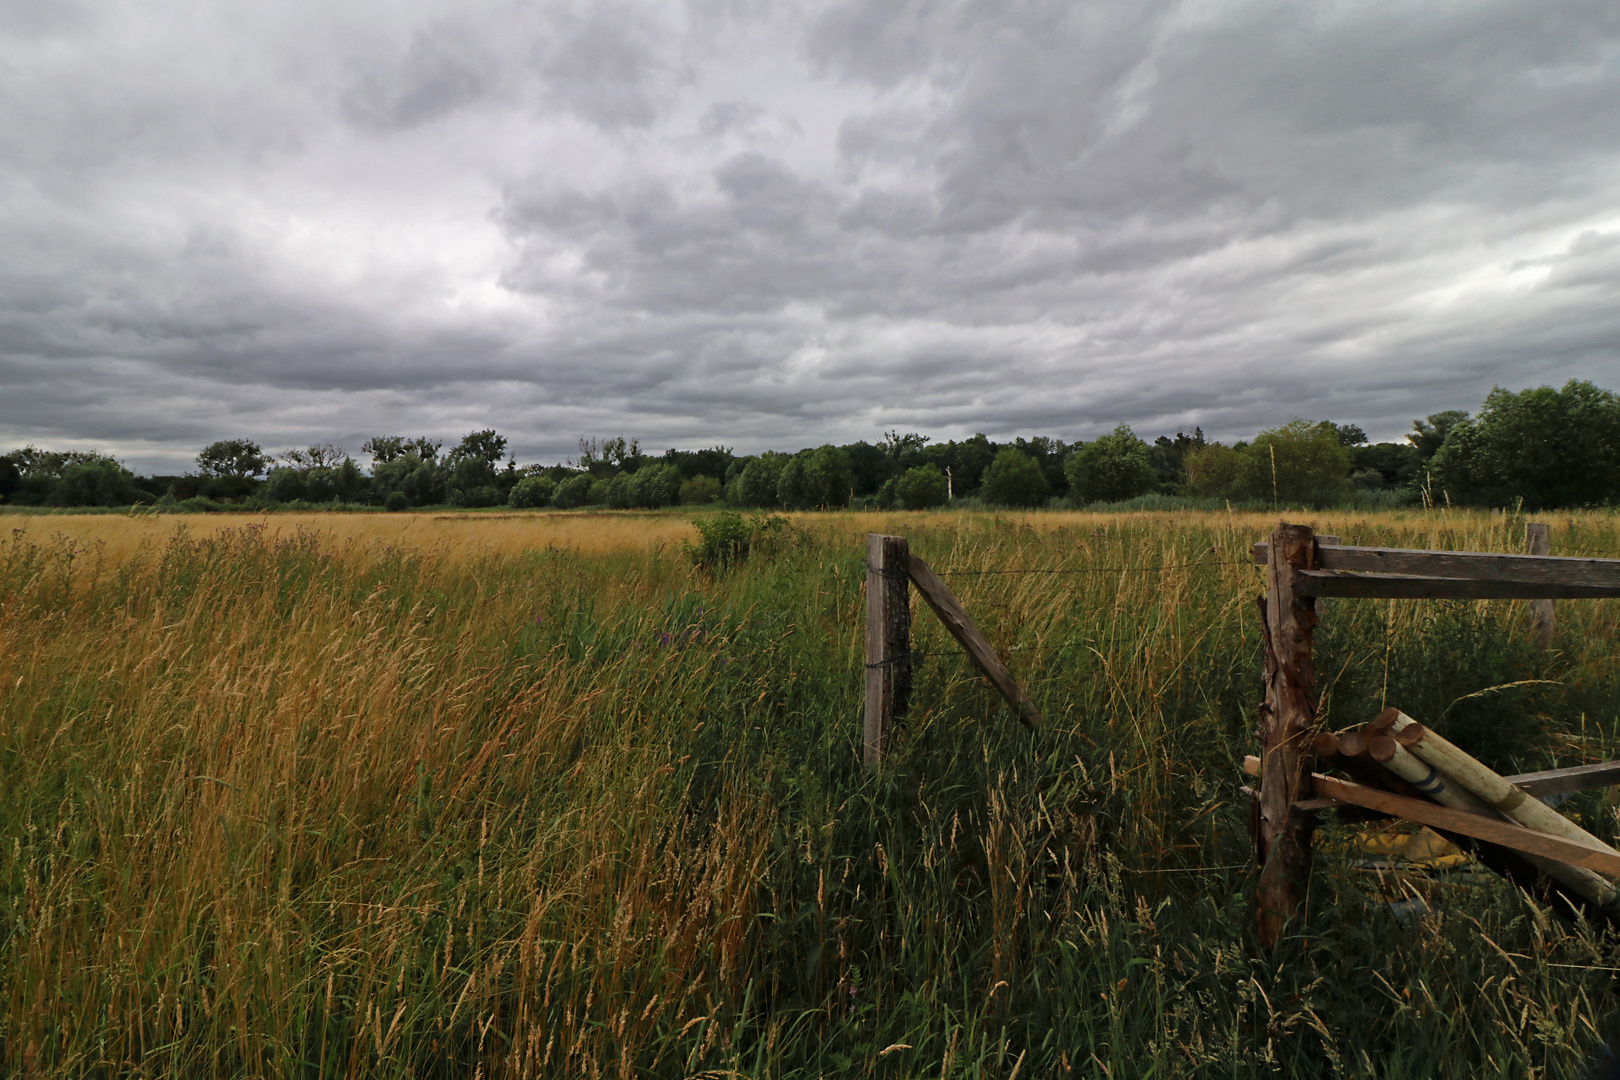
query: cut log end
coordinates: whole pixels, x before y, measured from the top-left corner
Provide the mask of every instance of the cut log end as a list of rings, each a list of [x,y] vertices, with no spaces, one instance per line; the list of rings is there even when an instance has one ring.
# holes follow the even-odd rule
[[[1409,749],[1422,742],[1427,730],[1421,723],[1413,722],[1397,731],[1391,732],[1390,737],[1402,747]]]
[[[1392,707],[1385,709],[1372,721],[1366,725],[1364,729],[1369,736],[1383,733],[1394,726],[1397,719],[1402,715],[1399,709]]]
[[[1373,760],[1382,763],[1390,761],[1396,755],[1397,745],[1395,740],[1389,736],[1380,734],[1367,740],[1368,754]]]

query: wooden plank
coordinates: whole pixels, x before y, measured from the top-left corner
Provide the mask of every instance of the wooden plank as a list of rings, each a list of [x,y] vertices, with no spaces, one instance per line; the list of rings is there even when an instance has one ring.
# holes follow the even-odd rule
[[[911,680],[910,607],[906,562],[909,552],[906,538],[869,533],[867,553],[867,614],[865,640],[865,707],[863,729],[863,763],[870,768],[879,764],[889,753],[895,722],[904,714],[908,702]]]
[[[1397,574],[1422,577],[1467,578],[1501,581],[1560,583],[1620,588],[1620,559],[1405,549],[1322,544],[1317,551],[1316,569]],[[1267,542],[1255,543],[1251,550],[1256,565],[1267,565]]]
[[[1283,524],[1271,533],[1264,613],[1265,698],[1261,708],[1259,727],[1262,741],[1258,846],[1261,863],[1256,895],[1261,943],[1268,949],[1275,948],[1303,905],[1310,865],[1311,816],[1296,809],[1307,785],[1310,736],[1316,720],[1315,669],[1313,655],[1313,634],[1317,621],[1314,599],[1295,591],[1300,573],[1313,567],[1317,544],[1309,526]]]
[[[1310,777],[1312,791],[1320,798],[1329,798],[1384,812],[1410,821],[1482,840],[1525,853],[1613,875],[1620,875],[1620,856],[1610,851],[1543,834],[1511,823],[1441,806],[1421,800],[1409,798],[1331,777],[1315,774]]]
[[[1011,705],[1026,728],[1036,730],[1044,726],[1045,721],[1040,711],[1012,677],[991,646],[944,583],[925,561],[914,555],[909,555],[905,564],[922,597],[991,683]]]
[[[1560,794],[1611,786],[1620,785],[1620,760],[1580,766],[1507,776],[1502,779],[1534,796]]]
[[[1620,597],[1620,585],[1515,580],[1481,577],[1470,578],[1324,570],[1300,571],[1298,590],[1304,596],[1321,597],[1430,599],[1587,599]]]
[[[1551,645],[1555,629],[1555,603],[1550,599],[1533,599],[1530,604],[1532,630],[1543,649]],[[1534,556],[1547,556],[1550,551],[1550,526],[1545,523],[1526,522],[1527,554]]]

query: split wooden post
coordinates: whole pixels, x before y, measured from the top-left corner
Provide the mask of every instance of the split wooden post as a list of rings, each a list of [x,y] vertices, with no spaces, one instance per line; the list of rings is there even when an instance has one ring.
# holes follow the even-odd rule
[[[1270,534],[1264,605],[1266,695],[1259,714],[1262,754],[1257,853],[1260,863],[1257,897],[1260,941],[1269,950],[1281,940],[1287,923],[1299,913],[1309,876],[1311,832],[1309,816],[1294,806],[1309,792],[1308,749],[1316,712],[1313,632],[1317,622],[1314,599],[1296,592],[1296,575],[1315,566],[1316,540],[1311,527],[1282,524]]]
[[[1555,629],[1555,614],[1554,601],[1550,599],[1534,599],[1530,603],[1533,630],[1541,647],[1550,647]],[[1526,522],[1527,555],[1550,555],[1550,526],[1546,523]]]
[[[863,734],[863,763],[875,768],[887,755],[894,725],[907,708],[911,685],[910,602],[908,568],[909,547],[905,537],[869,533],[867,551],[865,661],[865,704]]]

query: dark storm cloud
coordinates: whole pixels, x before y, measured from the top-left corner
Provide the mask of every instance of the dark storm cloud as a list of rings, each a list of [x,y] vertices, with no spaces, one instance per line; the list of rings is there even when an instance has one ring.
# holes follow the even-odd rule
[[[395,430],[449,435],[493,423],[527,456],[567,454],[578,435],[623,431],[656,446],[726,441],[747,449],[874,436],[884,429],[1090,436],[1124,420],[1148,435],[1197,425],[1231,438],[1298,415],[1350,420],[1392,438],[1427,411],[1475,407],[1488,389],[1586,377],[1614,386],[1620,345],[1620,9],[1606,2],[1399,4],[1161,3],[533,3],[493,0],[259,6],[104,2],[0,5],[0,441],[104,446],[147,466],[179,467],[203,441],[242,433],[281,446]]]

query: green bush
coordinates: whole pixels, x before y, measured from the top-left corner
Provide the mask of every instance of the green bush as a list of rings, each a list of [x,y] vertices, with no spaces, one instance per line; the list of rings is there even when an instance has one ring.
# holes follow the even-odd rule
[[[1013,447],[1006,447],[999,452],[985,473],[979,494],[988,504],[1011,508],[1034,508],[1044,505],[1050,492],[1049,484],[1037,463],[1027,455]]]
[[[1151,450],[1146,443],[1136,437],[1128,425],[1120,425],[1111,433],[1083,446],[1068,459],[1065,470],[1070,485],[1069,500],[1075,507],[1100,502],[1118,502],[1153,492],[1158,488],[1158,477],[1153,465]]]
[[[848,455],[838,447],[828,444],[801,456],[803,462],[801,475],[798,506],[807,509],[828,509],[842,507],[848,503],[852,490],[852,470]]]
[[[587,504],[594,481],[589,473],[579,473],[564,480],[558,487],[553,499],[553,505],[560,509],[573,509]]]
[[[548,477],[532,475],[519,480],[513,487],[508,499],[509,505],[515,508],[536,508],[550,505],[557,491],[557,484]]]
[[[786,455],[773,452],[766,452],[753,460],[745,467],[738,479],[733,499],[736,505],[743,507],[772,507],[780,505],[778,498],[778,489],[781,472],[788,459]]]
[[[408,509],[409,501],[401,491],[393,491],[383,501],[383,508],[389,512],[398,512]]]
[[[604,505],[611,509],[628,509],[632,505],[629,478],[622,473],[592,485],[591,492],[591,503]]]
[[[722,497],[723,489],[720,481],[713,477],[705,475],[698,475],[687,480],[680,485],[679,500],[682,504],[699,506],[711,504]]]
[[[1236,498],[1296,506],[1327,506],[1345,498],[1350,490],[1349,477],[1352,458],[1350,449],[1342,444],[1336,426],[1327,422],[1314,423],[1297,418],[1284,425],[1261,432],[1252,443],[1239,451],[1231,495]]]
[[[1218,443],[1191,447],[1184,453],[1183,464],[1186,476],[1185,491],[1190,496],[1215,499],[1226,499],[1232,497],[1240,456],[1235,448]]]
[[[945,505],[948,495],[948,484],[945,475],[936,465],[930,464],[910,469],[894,481],[891,491],[892,498],[902,509],[911,510],[929,509]]]
[[[626,478],[628,505],[637,508],[657,508],[672,505],[678,500],[680,491],[680,476],[678,468],[667,464],[645,464]]]
[[[133,476],[111,458],[69,465],[51,492],[49,503],[59,506],[127,506],[149,498],[135,485]]]
[[[698,543],[686,545],[686,553],[695,565],[709,569],[723,569],[746,560],[751,555],[773,547],[779,540],[787,524],[786,520],[776,515],[756,515],[746,518],[734,512],[723,512],[712,516],[691,519],[700,536]]]

